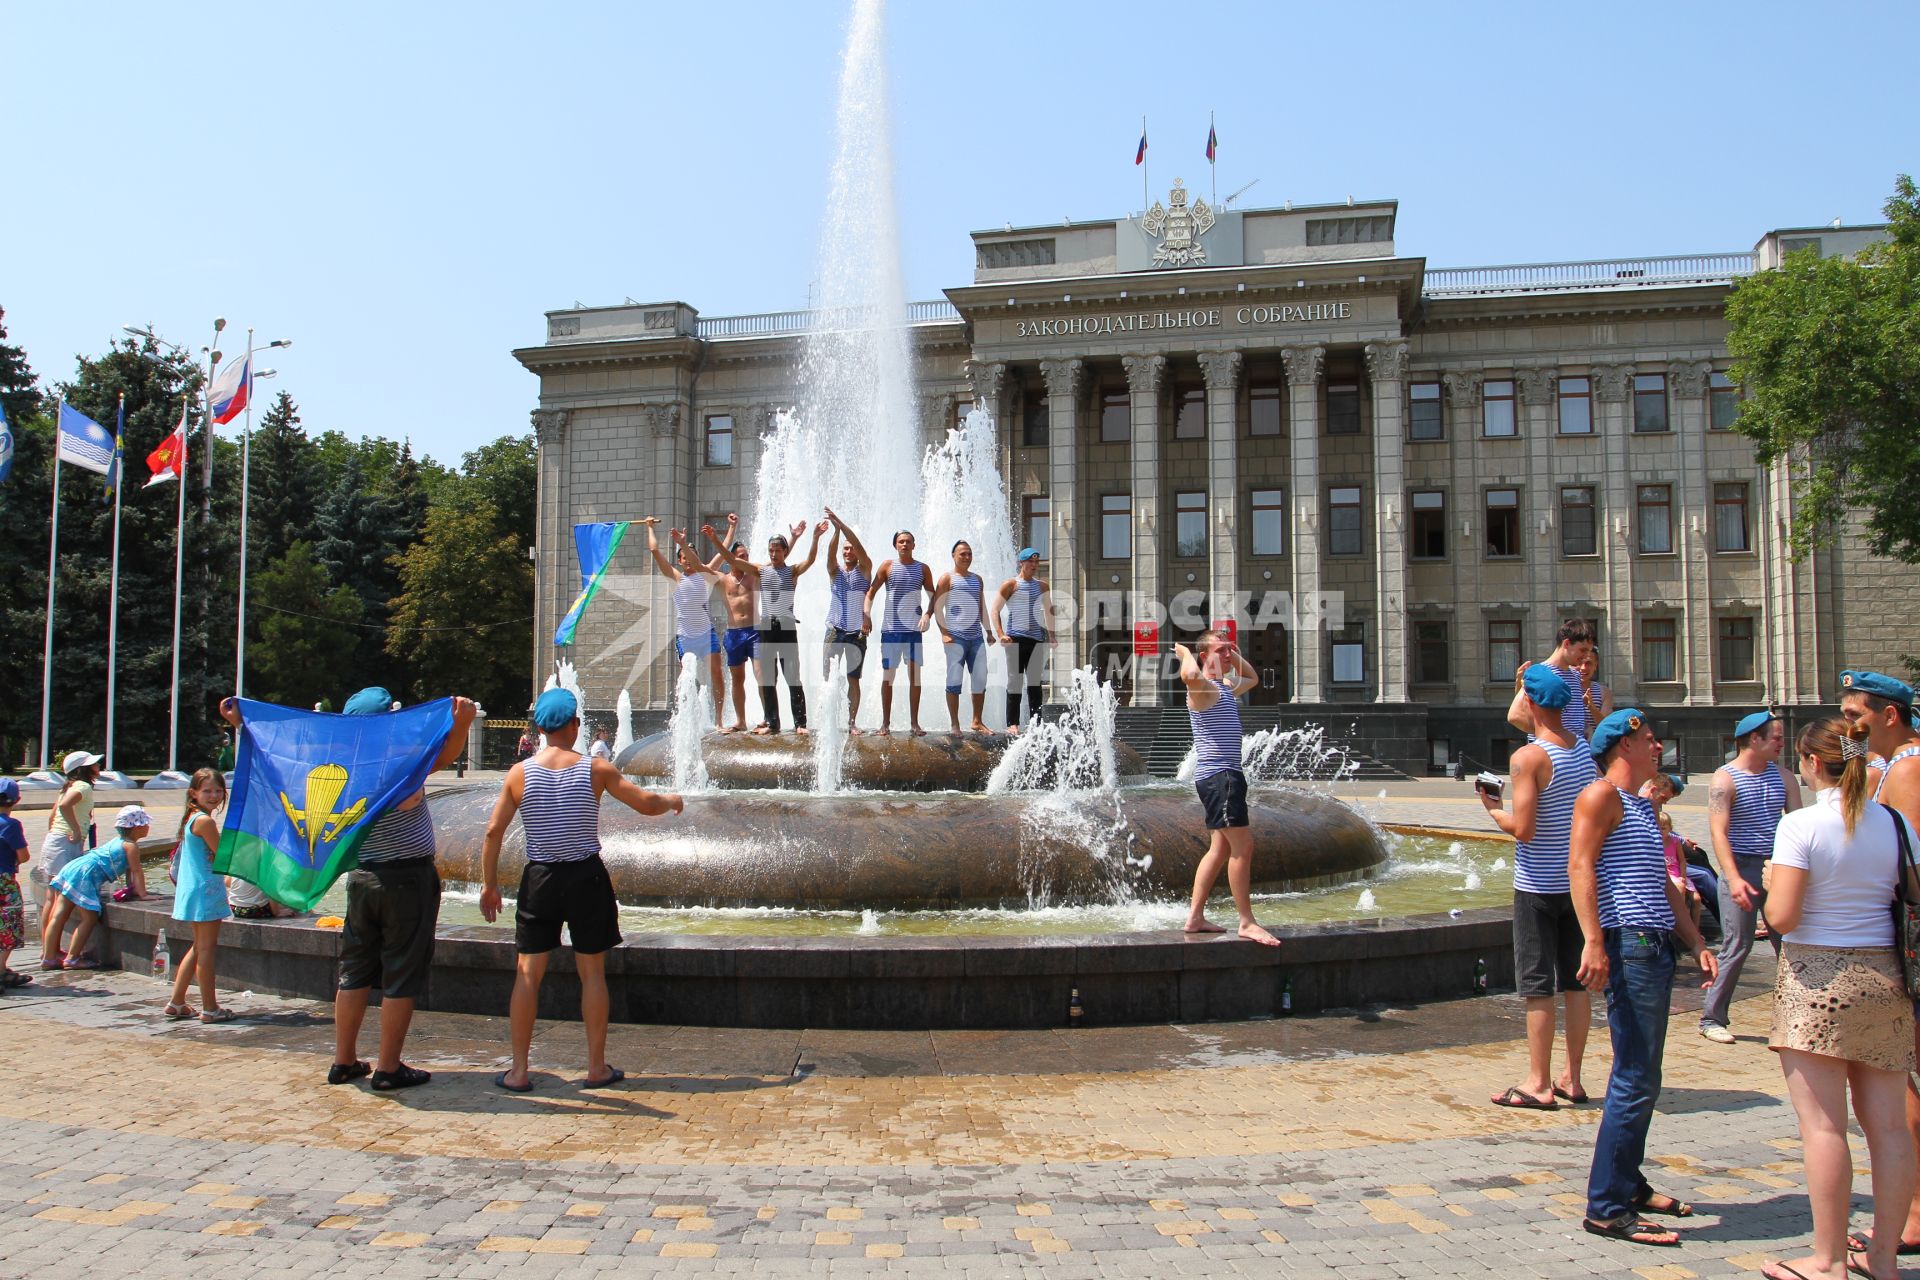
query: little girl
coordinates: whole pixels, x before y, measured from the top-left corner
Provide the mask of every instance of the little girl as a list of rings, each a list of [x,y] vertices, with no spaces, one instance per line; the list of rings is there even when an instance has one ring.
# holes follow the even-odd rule
[[[173,919],[191,923],[193,943],[177,967],[170,1001],[165,1008],[165,1017],[179,1021],[196,1015],[187,1002],[187,989],[197,974],[202,996],[201,1022],[226,1022],[233,1018],[232,1010],[219,1006],[215,986],[215,969],[220,921],[231,914],[224,882],[212,869],[213,853],[220,839],[220,830],[212,814],[226,803],[226,786],[223,776],[212,768],[201,768],[191,778],[179,837]]]
[[[31,980],[5,966],[12,951],[26,939],[24,906],[17,879],[20,864],[30,860],[29,848],[22,825],[11,813],[21,797],[18,783],[10,777],[0,777],[0,992],[26,984]]]
[[[115,820],[117,837],[66,864],[50,881],[50,920],[47,928],[57,938],[71,916],[77,918],[71,951],[60,967],[71,970],[98,969],[99,961],[85,950],[101,911],[100,889],[104,883],[126,875],[133,900],[146,896],[138,844],[149,834],[152,819],[145,809],[134,803],[120,809]]]

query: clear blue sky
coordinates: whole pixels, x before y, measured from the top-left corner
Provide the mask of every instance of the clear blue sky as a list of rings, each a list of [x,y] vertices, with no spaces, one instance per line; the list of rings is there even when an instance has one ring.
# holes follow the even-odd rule
[[[142,6],[80,2],[0,5],[0,111],[12,184],[0,222],[0,307],[42,378],[62,378],[131,322],[198,348],[216,316],[298,344],[270,358],[312,429],[404,436],[444,463],[499,433],[526,430],[537,387],[508,351],[541,341],[546,308],[679,298],[712,315],[804,305],[824,194],[844,5],[805,0],[784,3]],[[1178,175],[1205,191],[1208,109],[1218,113],[1221,195],[1259,177],[1242,206],[1397,196],[1399,250],[1436,266],[1743,249],[1772,227],[1876,219],[1896,173],[1920,168],[1913,52],[1920,44],[1920,5],[1866,2],[1826,16],[1785,4],[1405,5],[896,0],[890,22],[898,193],[909,294],[925,299],[971,279],[971,229],[1113,215],[1138,206],[1141,176],[1131,163],[1142,113],[1149,117],[1151,179],[1162,190]]]

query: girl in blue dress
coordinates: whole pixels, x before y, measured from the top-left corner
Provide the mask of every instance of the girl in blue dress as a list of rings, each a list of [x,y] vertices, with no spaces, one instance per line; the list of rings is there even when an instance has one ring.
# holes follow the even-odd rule
[[[198,769],[190,781],[176,859],[173,919],[191,924],[193,944],[177,966],[170,1002],[165,1007],[165,1017],[178,1020],[196,1016],[187,999],[188,988],[197,976],[203,999],[199,1019],[208,1024],[232,1020],[232,1011],[219,1005],[215,985],[215,969],[220,922],[231,914],[224,879],[213,871],[212,860],[220,838],[219,827],[212,815],[226,803],[226,786],[223,776],[213,768]]]
[[[134,804],[122,807],[115,819],[116,837],[66,864],[50,881],[50,929],[63,929],[71,916],[77,921],[71,951],[61,966],[67,969],[97,969],[100,963],[86,948],[101,911],[101,886],[124,875],[132,892],[127,896],[136,900],[146,897],[139,846],[149,833],[152,819],[142,806]]]

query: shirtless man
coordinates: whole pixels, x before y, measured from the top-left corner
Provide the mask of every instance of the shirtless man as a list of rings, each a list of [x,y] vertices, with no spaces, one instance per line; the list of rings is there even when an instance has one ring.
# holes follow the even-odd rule
[[[958,734],[961,727],[959,704],[963,677],[970,681],[973,714],[968,729],[978,734],[991,732],[983,719],[987,670],[987,645],[997,642],[997,622],[986,613],[983,580],[971,570],[973,552],[969,543],[961,539],[952,545],[953,570],[942,575],[935,587],[936,613],[946,657],[946,699],[952,732]]]
[[[730,681],[735,723],[720,732],[729,733],[746,729],[744,690],[749,677],[759,684],[757,617],[760,589],[758,568],[744,558],[745,544],[737,540],[738,516],[730,513],[724,538],[709,525],[703,525],[701,531],[720,551],[721,556],[732,568],[720,581],[728,619],[722,641]],[[767,728],[764,720],[755,730],[759,732]]]
[[[796,565],[788,562],[793,543],[805,528],[804,522],[793,525],[790,536],[773,535],[768,544],[769,561],[761,565],[744,558],[744,544],[733,543],[722,552],[735,573],[747,573],[759,586],[757,655],[755,660],[764,721],[752,732],[763,737],[782,732],[776,681],[786,679],[797,734],[808,735],[806,697],[798,660],[798,640],[794,610],[797,580],[816,562],[819,541],[829,524],[823,519],[815,526],[807,557]]]
[[[873,629],[872,603],[884,586],[889,592],[881,630],[882,653],[881,724],[876,733],[880,736],[889,736],[894,674],[899,667],[906,667],[909,680],[910,727],[914,737],[926,734],[918,719],[920,696],[921,637],[932,622],[932,581],[925,564],[912,558],[916,540],[910,531],[901,530],[894,535],[895,558],[882,562],[874,575],[863,603],[862,631],[870,634]],[[928,608],[922,608],[923,595]]]
[[[1242,726],[1237,698],[1260,685],[1259,677],[1224,633],[1210,629],[1201,634],[1199,657],[1183,645],[1175,644],[1196,750],[1195,788],[1204,810],[1210,846],[1196,869],[1186,933],[1217,933],[1225,931],[1205,918],[1205,906],[1224,865],[1239,919],[1239,937],[1266,945],[1279,946],[1281,942],[1253,918],[1250,895],[1253,852],[1245,775],[1242,768]]]
[[[703,661],[706,680],[713,703],[714,724],[718,726],[722,719],[723,680],[719,639],[710,612],[711,589],[721,576],[715,568],[701,562],[681,529],[670,531],[679,567],[661,553],[654,530],[659,517],[647,517],[640,521],[646,529],[649,551],[661,571],[674,585],[676,671],[687,653],[695,654],[697,663]],[[523,735],[522,760],[531,756],[537,745],[530,735]]]
[[[828,553],[831,575],[826,641],[823,653],[823,677],[830,674],[830,663],[837,657],[844,662],[849,698],[848,726],[850,735],[862,734],[856,723],[861,694],[861,683],[868,642],[862,627],[863,603],[871,583],[872,560],[855,533],[830,507],[824,512],[834,528]],[[847,544],[841,545],[843,534]]]

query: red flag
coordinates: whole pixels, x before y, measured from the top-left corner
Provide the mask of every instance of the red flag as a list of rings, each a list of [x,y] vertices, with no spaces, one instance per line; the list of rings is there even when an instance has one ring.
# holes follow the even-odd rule
[[[147,463],[152,473],[144,488],[170,480],[181,480],[186,451],[187,411],[183,406],[182,418],[178,427],[168,436],[148,455]]]

